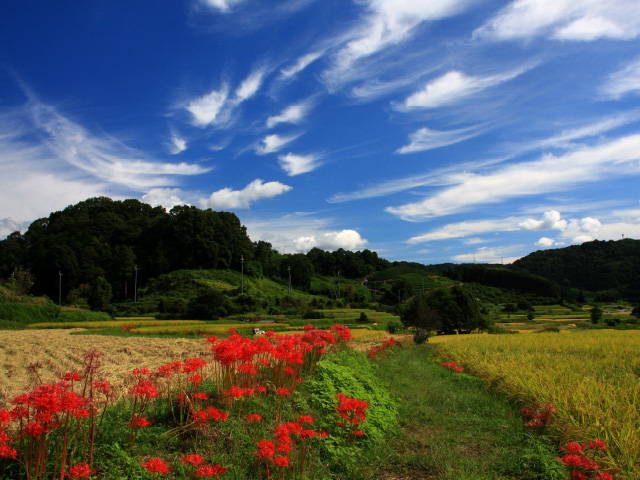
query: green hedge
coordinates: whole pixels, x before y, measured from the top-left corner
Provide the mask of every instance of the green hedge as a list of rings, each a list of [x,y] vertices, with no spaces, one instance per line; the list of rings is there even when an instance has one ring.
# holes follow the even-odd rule
[[[30,324],[48,322],[78,322],[91,321],[112,320],[108,314],[103,312],[81,311],[61,311],[59,307],[53,304],[41,305],[14,303],[0,303],[0,328],[18,328],[25,327]]]

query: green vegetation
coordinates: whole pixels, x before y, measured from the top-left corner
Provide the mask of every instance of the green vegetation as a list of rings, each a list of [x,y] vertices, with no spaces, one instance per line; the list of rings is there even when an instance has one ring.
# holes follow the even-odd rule
[[[542,438],[525,431],[523,420],[517,408],[508,404],[501,398],[487,391],[478,379],[462,373],[453,373],[433,362],[434,347],[423,345],[403,347],[379,365],[378,374],[400,398],[400,428],[386,446],[387,455],[375,465],[375,473],[369,478],[436,478],[442,480],[558,480],[566,478],[563,467],[557,462],[555,449]]]

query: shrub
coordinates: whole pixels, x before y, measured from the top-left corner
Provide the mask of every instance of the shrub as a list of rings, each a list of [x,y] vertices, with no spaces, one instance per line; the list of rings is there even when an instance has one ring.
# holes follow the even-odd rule
[[[428,341],[429,335],[430,337],[430,332],[427,330],[422,328],[418,328],[415,335],[413,339],[416,344],[423,344]]]
[[[369,320],[367,315],[363,312],[361,312],[359,317],[357,321],[359,322],[357,323],[368,323]]]
[[[401,322],[397,321],[392,321],[388,323],[387,327],[387,331],[391,334],[393,334],[404,329],[404,325]]]

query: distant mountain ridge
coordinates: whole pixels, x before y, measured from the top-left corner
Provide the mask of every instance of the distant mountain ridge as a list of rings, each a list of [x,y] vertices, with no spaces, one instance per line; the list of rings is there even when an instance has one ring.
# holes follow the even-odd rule
[[[624,299],[635,301],[640,300],[640,240],[630,239],[624,239],[615,241],[601,241],[597,240],[563,248],[536,251],[514,262],[511,268],[522,270],[541,276],[561,285],[593,292],[599,292],[617,290]]]

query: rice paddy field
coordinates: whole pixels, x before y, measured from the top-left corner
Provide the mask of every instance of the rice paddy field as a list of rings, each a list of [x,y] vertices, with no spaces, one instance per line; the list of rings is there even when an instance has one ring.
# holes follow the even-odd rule
[[[117,391],[121,390],[124,381],[128,378],[131,371],[143,364],[150,368],[156,368],[170,362],[200,355],[208,355],[211,347],[201,340],[183,339],[164,339],[136,337],[126,338],[97,335],[73,335],[77,330],[34,330],[8,331],[0,331],[0,408],[4,407],[18,395],[30,389],[29,387],[37,382],[30,365],[40,365],[38,371],[43,383],[59,382],[59,375],[71,371],[84,371],[84,352],[95,350],[103,354],[101,370],[102,379],[113,383]]]
[[[552,425],[555,433],[567,442],[582,442],[600,438],[610,446],[601,460],[608,470],[618,473],[617,478],[640,480],[640,331],[601,330],[597,331],[579,331],[530,335],[475,335],[453,336],[447,340],[431,339],[438,344],[437,355],[441,361],[456,361],[468,372],[483,379],[500,393],[524,404],[553,405],[556,410]]]

